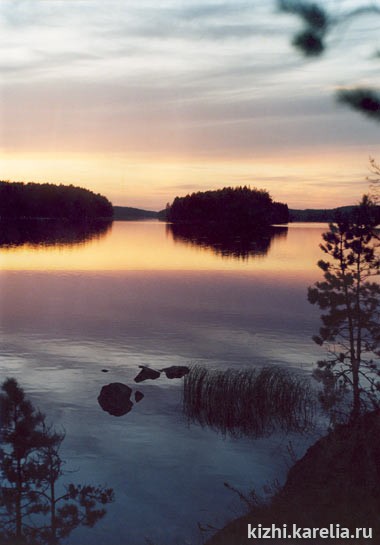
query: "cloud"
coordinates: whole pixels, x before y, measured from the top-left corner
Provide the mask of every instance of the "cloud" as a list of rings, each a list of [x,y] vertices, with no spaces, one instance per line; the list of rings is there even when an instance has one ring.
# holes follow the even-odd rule
[[[348,150],[360,148],[365,158],[378,143],[378,128],[350,110],[338,107],[334,99],[334,88],[358,81],[369,86],[374,77],[374,66],[358,28],[351,39],[348,31],[320,61],[312,62],[300,58],[291,46],[291,38],[299,26],[295,18],[275,13],[275,3],[262,1],[164,0],[158,4],[152,0],[71,1],[67,0],[3,0],[0,4],[0,30],[4,44],[0,53],[2,123],[5,128],[0,137],[0,144],[5,151],[60,153],[67,152],[175,157],[198,159],[242,160],[260,155],[311,154],[316,150],[329,152],[339,146]],[[184,191],[196,190],[197,184],[181,177]]]

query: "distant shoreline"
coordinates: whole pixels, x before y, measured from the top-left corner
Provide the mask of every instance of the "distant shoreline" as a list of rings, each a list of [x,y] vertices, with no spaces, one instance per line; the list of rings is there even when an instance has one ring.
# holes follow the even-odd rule
[[[324,223],[335,222],[337,213],[346,214],[352,210],[355,206],[346,206],[330,209],[289,209],[289,223]],[[105,219],[117,221],[133,221],[156,220],[163,220],[163,211],[155,211],[125,206],[113,206],[113,215],[110,217],[97,217],[96,219],[100,220]],[[0,222],[13,221],[28,221],[32,220],[41,221],[61,220],[66,221],[72,221],[72,218],[62,218],[50,216],[31,217],[27,216],[16,218],[0,217]],[[79,216],[75,221],[82,221]]]
[[[312,223],[320,223],[318,222],[328,223],[334,221],[337,213],[348,213],[354,208],[354,204],[350,206],[344,206],[331,209],[304,209],[300,210],[296,209],[289,209],[289,223],[307,222]],[[126,221],[150,219],[161,219],[164,211],[154,211],[124,206],[113,206],[114,212],[113,219],[119,221]]]

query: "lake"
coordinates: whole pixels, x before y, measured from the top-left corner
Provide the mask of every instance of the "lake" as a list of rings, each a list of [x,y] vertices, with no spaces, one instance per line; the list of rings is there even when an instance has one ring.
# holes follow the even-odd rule
[[[301,455],[317,436],[279,433],[261,439],[230,437],[188,421],[182,410],[183,379],[161,378],[136,385],[133,381],[142,364],[158,370],[172,365],[202,364],[211,369],[244,368],[274,364],[308,377],[316,361],[325,354],[310,338],[319,328],[319,311],[306,302],[307,287],[322,277],[315,263],[323,256],[318,247],[325,224],[295,224],[275,228],[261,240],[226,240],[218,234],[210,238],[203,233],[174,230],[160,222],[115,222],[95,236],[85,236],[73,242],[17,238],[17,243],[9,239],[0,246],[0,278],[1,378],[15,377],[33,402],[57,428],[66,431],[61,453],[68,473],[61,481],[107,485],[115,490],[115,501],[107,507],[107,514],[94,528],[78,528],[70,535],[69,545],[147,545],[180,545],[201,543],[207,526],[219,528],[244,510],[239,498],[224,486],[225,482],[247,494],[253,487],[260,495],[277,480],[282,483],[292,462],[289,450]],[[144,393],[144,398],[126,415],[117,418],[102,410],[97,400],[102,386],[118,381]]]

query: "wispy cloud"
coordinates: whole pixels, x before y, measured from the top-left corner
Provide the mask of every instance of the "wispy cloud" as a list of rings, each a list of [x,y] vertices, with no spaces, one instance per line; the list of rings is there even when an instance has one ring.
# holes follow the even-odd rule
[[[378,127],[353,112],[339,108],[334,99],[334,88],[374,80],[374,62],[368,45],[364,47],[360,28],[373,28],[368,20],[361,22],[353,31],[334,37],[333,47],[319,61],[311,62],[300,58],[291,46],[291,36],[300,27],[297,19],[276,13],[276,2],[219,0],[164,0],[158,4],[152,0],[89,0],[1,0],[0,5],[0,29],[3,45],[0,52],[1,94],[0,108],[4,130],[0,136],[0,146],[7,152],[61,152],[141,154],[151,155],[238,160],[261,154],[283,155],[295,149],[309,154],[314,150],[329,150],[346,146],[371,150],[378,144]],[[194,186],[191,181],[177,180],[179,184]],[[337,2],[324,0],[333,10]],[[345,10],[348,6],[346,0],[340,4]],[[370,31],[365,37],[372,40]]]

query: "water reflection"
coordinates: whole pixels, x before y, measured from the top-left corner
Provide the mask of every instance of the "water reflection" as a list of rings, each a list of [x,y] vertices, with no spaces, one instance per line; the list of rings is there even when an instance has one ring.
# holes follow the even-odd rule
[[[182,379],[168,380],[163,372],[158,380],[134,383],[140,365],[148,365],[157,370],[194,361],[219,369],[281,364],[308,369],[321,355],[311,338],[319,322],[319,313],[306,300],[306,289],[315,279],[315,263],[320,258],[318,245],[323,227],[290,225],[287,238],[275,238],[266,258],[243,260],[222,258],[211,250],[174,242],[162,223],[114,222],[112,229],[101,239],[70,247],[20,247],[1,250],[0,321],[2,332],[1,360],[3,376],[14,375],[25,384],[35,404],[50,415],[66,433],[62,453],[68,464],[65,468],[80,471],[59,480],[107,483],[115,489],[117,501],[107,508],[107,515],[94,529],[78,528],[68,538],[70,545],[99,544],[125,545],[126,540],[137,545],[145,543],[145,535],[158,544],[197,542],[197,521],[220,524],[230,516],[231,502],[229,493],[223,494],[223,480],[245,490],[245,486],[260,488],[267,482],[284,477],[287,469],[281,448],[286,448],[287,439],[275,436],[252,443],[249,437],[236,441],[198,425],[188,426],[179,406]],[[102,410],[97,401],[101,388],[111,382],[125,383],[134,390],[130,400],[135,404],[129,413],[118,418]],[[292,436],[297,455],[301,455],[309,438]],[[138,388],[146,396],[139,403],[135,403]]]
[[[325,226],[320,226],[292,224],[288,227],[273,227],[263,242],[263,235],[247,241],[244,248],[240,238],[227,245],[223,240],[217,244],[217,251],[204,240],[202,244],[198,244],[188,239],[174,239],[169,226],[159,222],[112,222],[112,229],[99,230],[99,237],[92,231],[93,239],[88,239],[82,244],[71,240],[72,244],[56,241],[55,245],[44,243],[42,239],[53,240],[44,227],[55,222],[41,222],[43,228],[41,237],[33,244],[28,231],[23,244],[22,238],[17,246],[17,236],[5,238],[5,234],[0,235],[1,265],[2,270],[34,271],[110,271],[115,272],[136,270],[143,271],[237,271],[260,271],[267,275],[274,273],[289,276],[296,274],[308,277],[308,283],[315,279],[315,263],[323,256],[319,248],[320,234],[325,230]]]
[[[47,424],[45,416],[32,405],[15,379],[8,379],[2,384],[0,398],[1,447],[0,468],[2,480],[0,492],[0,542],[16,545],[58,545],[62,539],[66,538],[79,526],[93,527],[106,513],[104,506],[114,500],[114,494],[111,488],[70,483],[62,486],[61,479],[66,473],[63,468],[65,463],[60,454],[61,446],[66,434],[56,431],[53,426]]]
[[[194,365],[189,374],[185,377],[183,405],[185,413],[189,419],[235,437],[246,435],[256,437],[266,436],[280,429],[287,432],[305,432],[313,427],[316,403],[309,380],[302,378],[288,370],[276,367],[265,367],[259,370],[255,368],[245,369],[211,370],[199,365]]]
[[[101,238],[111,229],[112,221],[108,220],[98,220],[90,222],[80,222],[74,224],[70,222],[51,219],[41,220],[37,219],[29,220],[7,221],[0,221],[0,247],[9,248],[13,248],[26,245],[34,247],[62,246],[70,246],[84,243],[94,238]]]
[[[257,231],[257,228],[243,229],[229,225],[227,226],[220,224],[215,225],[205,224],[167,224],[167,232],[170,233],[174,241],[210,249],[217,255],[224,257],[231,257],[243,260],[247,260],[251,257],[256,257],[265,256],[268,252],[271,246],[272,240],[276,238],[286,238],[288,229],[283,226],[271,227]]]

